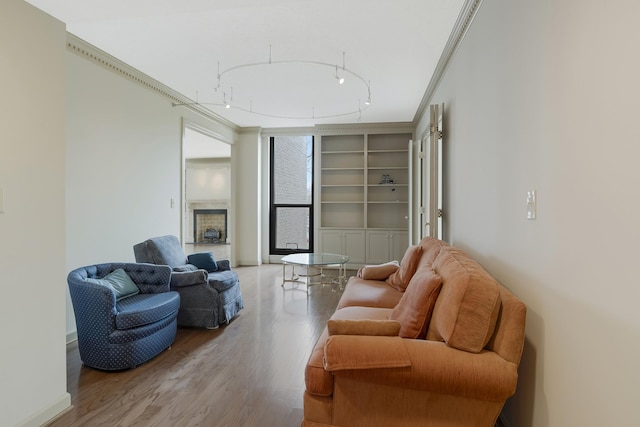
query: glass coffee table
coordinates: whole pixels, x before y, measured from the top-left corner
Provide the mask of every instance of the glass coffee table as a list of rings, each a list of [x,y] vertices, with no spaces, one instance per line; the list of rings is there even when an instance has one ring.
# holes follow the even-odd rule
[[[299,253],[287,255],[282,257],[283,275],[283,281],[281,286],[284,287],[286,282],[304,282],[307,286],[307,295],[312,285],[323,284],[331,284],[336,283],[342,286],[346,280],[346,264],[349,260],[348,256],[326,253]],[[323,269],[330,266],[338,266],[338,276],[329,282],[323,281],[324,276]],[[295,266],[301,266],[305,267],[305,274],[295,274]],[[285,269],[287,265],[291,265],[291,276],[287,278]],[[321,271],[315,272],[310,273],[309,268],[316,268]],[[313,281],[312,277],[319,277],[320,281]]]

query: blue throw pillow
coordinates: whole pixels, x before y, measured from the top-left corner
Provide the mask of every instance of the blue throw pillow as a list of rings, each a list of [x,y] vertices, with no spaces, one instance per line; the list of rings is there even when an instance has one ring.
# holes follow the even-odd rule
[[[118,301],[124,298],[138,294],[140,291],[136,284],[132,280],[122,268],[115,270],[101,279],[88,279],[93,282],[107,286],[113,289],[116,295],[116,300]]]
[[[207,270],[209,272],[213,272],[217,271],[218,267],[212,252],[205,252],[201,253],[192,254],[188,256],[188,262],[194,265],[198,268]]]

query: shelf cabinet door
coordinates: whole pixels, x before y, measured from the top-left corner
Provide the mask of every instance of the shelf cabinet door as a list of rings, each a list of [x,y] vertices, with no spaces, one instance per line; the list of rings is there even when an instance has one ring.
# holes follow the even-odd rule
[[[390,260],[396,260],[400,262],[406,251],[407,250],[409,241],[408,232],[398,232],[396,231],[391,233],[390,246]]]
[[[406,250],[408,245],[408,232],[402,231],[367,231],[366,238],[366,264],[379,264],[395,260],[400,261]]]
[[[334,253],[348,256],[349,260],[348,264],[363,264],[365,259],[365,235],[364,230],[322,230],[320,233],[320,251],[326,253]]]

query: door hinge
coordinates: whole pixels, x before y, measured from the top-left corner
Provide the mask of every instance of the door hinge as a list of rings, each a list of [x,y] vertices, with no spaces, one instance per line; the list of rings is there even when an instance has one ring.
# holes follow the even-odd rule
[[[444,213],[442,209],[438,209],[438,216],[439,218],[443,218],[444,214]]]

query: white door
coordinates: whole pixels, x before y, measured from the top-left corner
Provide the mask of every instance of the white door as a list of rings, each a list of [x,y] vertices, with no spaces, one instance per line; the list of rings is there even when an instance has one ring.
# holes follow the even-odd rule
[[[428,132],[422,139],[423,144],[422,149],[424,154],[423,169],[424,183],[423,188],[421,214],[423,215],[422,222],[422,237],[429,236],[443,239],[442,226],[443,215],[442,206],[442,129],[444,104],[430,106],[430,123]]]

